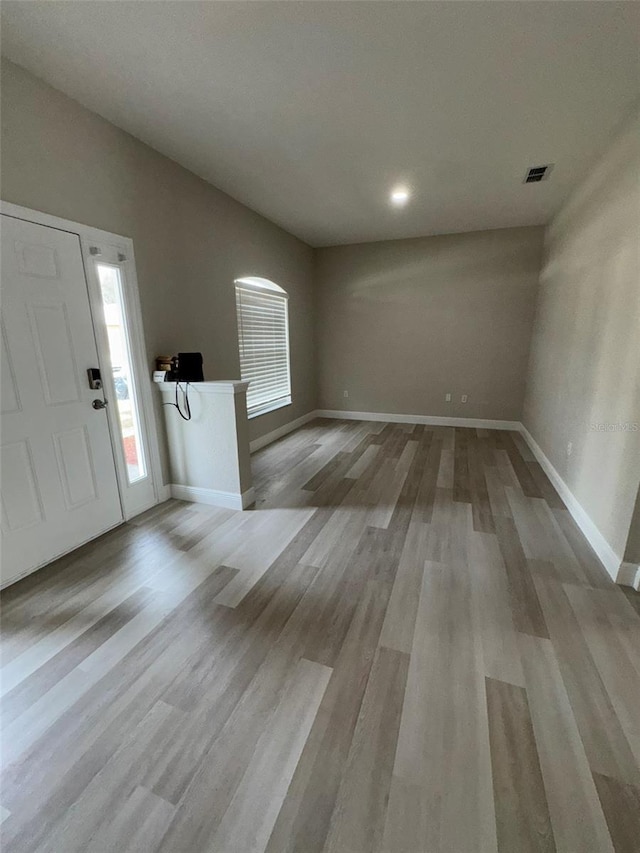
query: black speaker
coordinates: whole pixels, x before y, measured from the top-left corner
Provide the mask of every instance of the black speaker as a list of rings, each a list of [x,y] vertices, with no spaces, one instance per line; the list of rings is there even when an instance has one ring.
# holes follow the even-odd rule
[[[177,356],[177,363],[175,367],[176,380],[182,382],[204,382],[203,367],[203,358],[201,352],[184,353],[180,352]]]

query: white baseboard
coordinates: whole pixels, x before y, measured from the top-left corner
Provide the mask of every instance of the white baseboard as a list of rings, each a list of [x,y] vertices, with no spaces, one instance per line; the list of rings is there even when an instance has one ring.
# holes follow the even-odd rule
[[[624,562],[620,566],[617,577],[617,583],[622,585],[631,587],[637,591],[640,591],[640,565],[632,563]]]
[[[168,500],[171,496],[171,488],[169,484],[164,484],[157,487],[157,503],[162,503]]]
[[[250,442],[250,452],[252,453],[266,446],[281,437],[301,427],[318,416],[317,412],[314,410],[298,418]]]
[[[181,500],[200,503],[237,510],[243,510],[255,502],[255,495],[253,487],[241,494],[210,489],[186,486],[177,484],[171,484],[170,489],[171,497]]]
[[[574,520],[588,541],[603,565],[615,582],[631,585],[620,579],[620,572],[622,560],[613,550],[603,535],[571,491],[560,475],[534,439],[524,425],[520,425],[520,430],[530,448],[541,466],[561,497]]]
[[[317,410],[316,417],[325,418],[400,423],[476,428],[494,429],[519,431],[521,426],[519,421],[494,420],[488,419],[431,416],[423,415],[368,412],[358,412],[338,410]]]

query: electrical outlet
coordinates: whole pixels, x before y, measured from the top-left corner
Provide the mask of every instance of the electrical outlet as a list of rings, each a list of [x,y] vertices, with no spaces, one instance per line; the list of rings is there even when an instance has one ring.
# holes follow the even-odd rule
[[[567,457],[570,457],[572,453],[573,449],[573,444],[570,440],[567,445]]]
[[[343,392],[343,396],[344,398],[348,398],[349,394],[348,390],[344,390]]]
[[[452,397],[451,393],[446,393],[445,397],[445,401],[447,402],[451,402]]]
[[[461,396],[461,402],[463,403],[467,403],[468,397],[469,396],[465,394]]]

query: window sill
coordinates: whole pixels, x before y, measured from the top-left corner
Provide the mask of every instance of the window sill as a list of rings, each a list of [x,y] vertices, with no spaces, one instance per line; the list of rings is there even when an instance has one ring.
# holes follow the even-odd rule
[[[248,414],[248,419],[250,420],[276,410],[292,405],[292,401],[290,397],[289,398],[283,399],[276,402],[266,404],[258,410]]]

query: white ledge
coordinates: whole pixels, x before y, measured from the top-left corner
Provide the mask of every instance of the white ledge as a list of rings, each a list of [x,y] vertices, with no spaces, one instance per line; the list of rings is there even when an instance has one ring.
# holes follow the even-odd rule
[[[222,380],[220,381],[210,381],[190,383],[189,390],[204,394],[218,394],[233,395],[245,393],[249,385],[249,381],[233,380]],[[160,389],[161,393],[170,393],[175,397],[176,387],[176,383],[172,382],[165,382],[163,383],[156,383]],[[187,383],[181,382],[180,384],[183,389]]]

